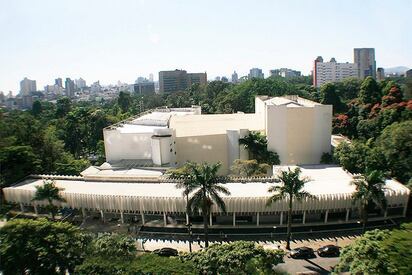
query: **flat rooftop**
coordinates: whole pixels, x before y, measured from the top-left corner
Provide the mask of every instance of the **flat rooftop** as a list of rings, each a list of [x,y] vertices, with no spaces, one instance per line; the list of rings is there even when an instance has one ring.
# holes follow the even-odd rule
[[[168,128],[171,117],[178,117],[190,115],[196,115],[201,113],[201,108],[196,106],[188,108],[160,108],[152,110],[136,117],[132,117],[126,120],[107,127],[107,129],[115,129],[122,133],[152,133],[156,129],[161,129]]]
[[[296,95],[284,95],[286,96],[278,97],[271,97],[273,98],[268,97],[266,98],[262,97],[260,98],[264,101],[265,105],[285,106],[293,108],[294,107],[311,107],[323,105],[316,102],[306,99],[300,97]]]
[[[136,183],[120,182],[98,181],[87,181],[79,179],[70,180],[68,179],[56,179],[56,185],[64,190],[62,194],[70,193],[81,194],[110,195],[143,197],[182,198],[182,190],[175,187],[175,183]],[[311,166],[300,166],[302,171],[302,175],[312,180],[306,184],[304,189],[312,195],[336,195],[351,194],[355,191],[355,187],[351,184],[352,176],[340,167],[327,165],[315,165]],[[224,197],[236,198],[263,197],[269,197],[271,194],[267,191],[270,186],[277,183],[269,183],[261,181],[243,183],[239,182],[231,182],[224,184],[232,194],[229,196],[221,195]],[[25,191],[36,191],[35,187],[43,184],[43,179],[27,179],[16,186],[5,188],[5,190],[10,189]],[[409,189],[400,183],[394,180],[388,179],[385,184],[386,192],[409,194]],[[275,166],[274,171],[289,169],[295,166]],[[152,172],[145,172],[141,176],[147,175],[152,177],[157,175]]]

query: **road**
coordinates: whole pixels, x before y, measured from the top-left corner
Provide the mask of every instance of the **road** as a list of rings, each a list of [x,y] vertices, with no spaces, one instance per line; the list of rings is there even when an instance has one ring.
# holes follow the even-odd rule
[[[332,267],[336,265],[339,261],[339,257],[326,258],[318,257],[311,259],[304,260],[302,259],[294,259],[286,257],[284,259],[285,263],[277,265],[276,269],[282,270],[287,272],[290,274],[296,274],[309,272],[307,273],[311,274],[330,274]]]

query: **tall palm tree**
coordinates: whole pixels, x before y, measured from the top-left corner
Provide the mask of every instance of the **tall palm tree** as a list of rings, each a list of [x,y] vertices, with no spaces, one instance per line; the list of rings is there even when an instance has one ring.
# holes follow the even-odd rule
[[[239,139],[239,144],[243,145],[245,149],[247,149],[249,153],[249,159],[256,159],[260,163],[265,163],[273,165],[278,165],[280,162],[278,154],[267,149],[267,140],[266,136],[256,131],[251,131],[249,135]]]
[[[50,210],[52,217],[53,221],[55,218],[55,210],[56,208],[53,203],[54,201],[65,202],[65,199],[60,195],[60,191],[64,190],[63,189],[56,186],[54,180],[44,180],[43,185],[39,186],[36,186],[36,192],[32,200],[33,201],[40,201],[47,200],[48,204],[48,209]]]
[[[300,177],[301,171],[299,167],[297,167],[293,170],[289,169],[286,171],[280,171],[276,177],[275,182],[282,183],[279,185],[271,186],[268,190],[269,193],[276,193],[270,197],[267,202],[267,206],[269,206],[273,203],[280,200],[286,199],[289,204],[288,210],[287,231],[287,242],[286,249],[290,250],[291,230],[292,225],[292,221],[293,201],[295,200],[300,201],[305,198],[316,198],[310,194],[306,191],[302,190],[305,184],[311,180],[306,177]]]
[[[205,247],[209,246],[208,237],[208,218],[212,205],[215,204],[224,212],[226,212],[226,207],[224,201],[220,196],[220,192],[226,195],[230,195],[228,189],[220,184],[225,179],[216,175],[221,165],[220,163],[213,164],[201,163],[203,164],[187,163],[187,172],[183,175],[183,181],[177,184],[176,188],[184,188],[183,194],[188,198],[187,203],[187,213],[192,213],[201,212],[203,217],[205,243]]]
[[[368,172],[364,175],[359,175],[354,177],[354,179],[351,183],[355,185],[356,189],[352,195],[352,199],[359,204],[360,208],[360,212],[363,226],[362,227],[362,233],[366,232],[366,227],[368,219],[368,211],[369,207],[377,206],[383,210],[385,210],[387,206],[387,201],[385,197],[384,186],[385,181],[383,173],[381,171],[373,170],[374,171]]]

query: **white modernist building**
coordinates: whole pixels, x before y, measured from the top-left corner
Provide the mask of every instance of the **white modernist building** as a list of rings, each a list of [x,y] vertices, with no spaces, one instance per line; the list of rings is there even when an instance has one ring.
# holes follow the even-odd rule
[[[121,221],[132,219],[147,225],[187,224],[186,201],[182,194],[182,190],[176,189],[176,181],[168,179],[163,175],[167,168],[183,165],[187,161],[214,163],[220,161],[222,165],[221,174],[228,174],[232,162],[237,159],[248,159],[248,153],[239,143],[239,138],[247,135],[249,131],[259,131],[267,135],[269,149],[279,153],[281,165],[273,167],[273,173],[277,174],[281,170],[297,166],[301,167],[303,175],[312,179],[304,188],[317,198],[294,203],[293,222],[302,224],[309,223],[350,222],[360,218],[351,197],[356,188],[351,183],[353,176],[339,167],[319,164],[322,154],[331,150],[331,128],[332,106],[319,104],[296,96],[274,97],[261,96],[255,98],[255,113],[247,113],[202,115],[199,107],[173,109],[165,108],[155,110],[108,127],[104,131],[104,137],[107,162],[98,167],[92,166],[83,171],[79,177],[52,176],[32,176],[14,186],[3,189],[6,201],[19,204],[22,210],[32,210],[37,213],[46,202],[32,201],[37,186],[43,184],[44,178],[53,178],[60,189],[65,202],[55,202],[60,206],[79,210],[85,215],[99,215],[104,219],[109,216],[118,216]],[[225,184],[232,195],[222,197],[226,204],[227,213],[223,213],[217,208],[213,206],[210,217],[210,224],[237,226],[241,224],[264,226],[282,225],[286,224],[287,200],[281,200],[267,207],[266,203],[269,197],[268,188],[274,184],[274,177],[258,179],[233,179]],[[376,219],[405,216],[410,191],[398,181],[387,179],[385,192],[389,207],[384,213],[372,213]]]
[[[132,218],[146,225],[156,224],[171,225],[184,224],[188,220],[185,216],[186,206],[186,199],[182,195],[182,190],[176,189],[176,184],[157,176],[155,181],[155,173],[151,178],[140,177],[141,183],[134,183],[109,172],[99,178],[81,177],[54,177],[57,186],[64,190],[60,192],[66,202],[55,202],[56,205],[80,210],[85,215],[99,215],[104,219],[109,216],[117,216],[123,222]],[[303,176],[309,177],[311,181],[305,185],[305,190],[317,198],[294,203],[293,222],[302,224],[309,223],[336,223],[353,222],[359,219],[357,205],[354,205],[351,197],[356,188],[350,184],[352,176],[337,166],[314,165],[316,166],[301,166]],[[268,188],[274,184],[271,178],[263,179],[236,180],[225,184],[231,193],[230,197],[223,195],[223,199],[226,205],[227,212],[223,213],[217,207],[213,207],[210,216],[210,226],[214,224],[236,226],[243,224],[263,226],[284,225],[286,221],[288,206],[287,200],[281,200],[269,206],[265,204],[272,194],[268,193]],[[34,210],[37,214],[40,206],[45,206],[47,202],[32,201],[37,186],[43,184],[43,177],[32,177],[15,186],[4,189],[4,194],[7,201],[20,204],[22,210]],[[409,189],[394,180],[387,180],[385,186],[385,193],[389,204],[386,212],[378,214],[374,213],[371,218],[381,219],[405,216],[409,197]],[[274,166],[274,174],[280,170],[289,168],[289,166]]]
[[[136,160],[150,162],[158,166],[182,166],[186,161],[205,162],[211,163],[222,162],[222,174],[227,174],[234,160],[239,159],[248,159],[248,154],[239,143],[239,138],[243,137],[251,131],[259,131],[267,135],[269,150],[277,152],[283,165],[309,164],[319,164],[322,154],[330,152],[331,144],[332,105],[324,105],[295,96],[276,97],[260,96],[255,98],[255,113],[217,114],[202,115],[199,107],[172,109],[158,109],[109,127],[104,130],[104,134],[106,158],[109,163],[118,162],[124,160]]]

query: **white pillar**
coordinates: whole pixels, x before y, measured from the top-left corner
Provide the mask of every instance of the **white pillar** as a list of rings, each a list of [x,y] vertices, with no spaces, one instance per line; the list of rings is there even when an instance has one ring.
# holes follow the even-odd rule
[[[120,212],[121,222],[123,225],[124,223],[124,216],[123,212]]]
[[[233,225],[235,228],[236,224],[236,214],[237,213],[233,212]]]
[[[303,218],[302,223],[305,224],[306,216],[306,211],[304,211],[303,214]]]
[[[23,203],[20,203],[20,208],[21,212],[24,212],[25,211]]]
[[[387,218],[388,212],[385,208],[384,213],[384,218]]]
[[[407,205],[409,204],[405,204],[405,206],[403,212],[403,217],[406,217],[407,209]]]
[[[281,212],[280,215],[280,225],[283,225],[283,212]]]
[[[186,224],[189,224],[189,216],[186,212]]]
[[[350,209],[347,209],[346,212],[346,216],[345,221],[348,222],[349,221]]]
[[[210,213],[209,218],[209,223],[211,227],[213,224],[212,216],[213,218],[212,213]]]
[[[326,210],[325,215],[324,223],[327,223],[328,219],[328,216],[329,210]]]
[[[259,212],[257,212],[256,217],[256,225],[259,226],[260,224],[260,216]]]
[[[165,211],[163,214],[164,224],[165,228],[167,225],[167,219]]]
[[[38,215],[38,209],[36,205],[33,205],[34,209],[36,215]]]
[[[142,225],[146,224],[145,223],[145,219],[144,212],[141,212]]]
[[[105,221],[104,217],[104,213],[103,210],[100,210],[101,217],[103,222]]]

